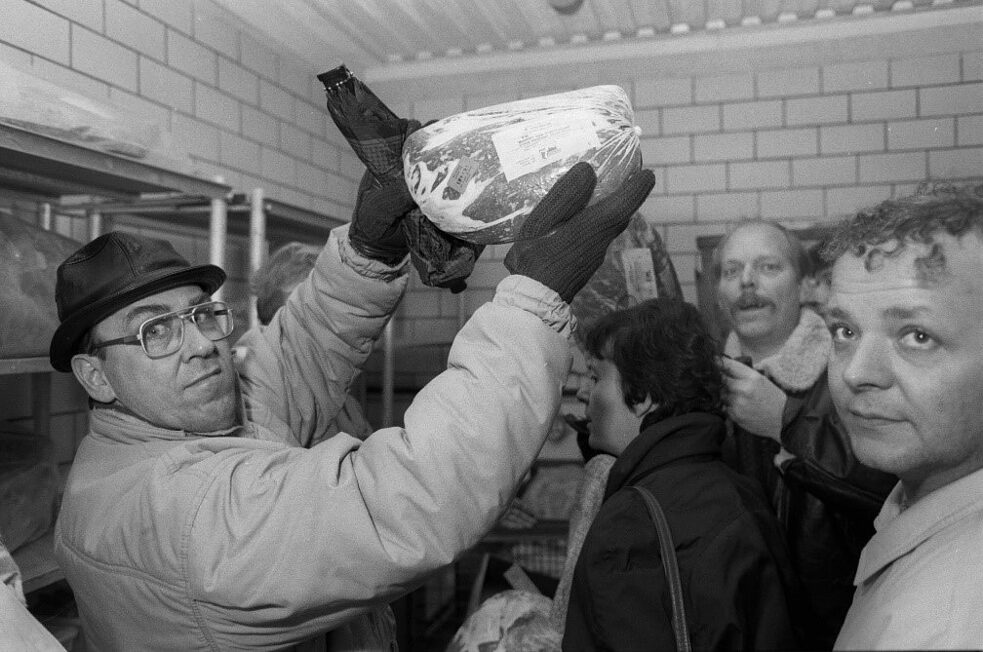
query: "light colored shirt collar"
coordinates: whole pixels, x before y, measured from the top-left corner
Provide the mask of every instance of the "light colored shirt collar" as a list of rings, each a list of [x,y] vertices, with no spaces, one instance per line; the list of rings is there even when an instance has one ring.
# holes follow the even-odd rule
[[[930,493],[912,505],[907,506],[904,489],[899,481],[888,497],[874,522],[876,532],[861,553],[854,583],[859,586],[901,557],[910,552],[933,535],[962,520],[968,514],[983,510],[983,501],[979,500],[983,492],[983,468]]]

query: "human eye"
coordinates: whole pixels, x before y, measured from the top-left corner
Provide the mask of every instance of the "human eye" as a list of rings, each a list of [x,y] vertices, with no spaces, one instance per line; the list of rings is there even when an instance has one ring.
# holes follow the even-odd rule
[[[736,264],[727,264],[722,270],[722,277],[726,279],[733,279],[737,277],[740,273],[740,266]]]
[[[900,344],[906,348],[914,350],[932,350],[938,346],[938,342],[934,337],[924,330],[916,327],[912,327],[904,330],[899,339]]]
[[[845,323],[841,322],[834,322],[827,325],[834,344],[847,342],[855,339],[856,334],[852,327]]]
[[[220,312],[217,305],[213,304],[204,304],[202,305],[196,306],[192,309],[190,314],[196,323],[200,323],[214,319],[219,314],[225,314]]]
[[[154,341],[169,340],[174,329],[174,316],[170,315],[149,320],[145,322],[141,330],[143,341]]]
[[[764,260],[757,265],[760,272],[770,274],[776,274],[783,270],[783,266],[780,261],[772,260]]]

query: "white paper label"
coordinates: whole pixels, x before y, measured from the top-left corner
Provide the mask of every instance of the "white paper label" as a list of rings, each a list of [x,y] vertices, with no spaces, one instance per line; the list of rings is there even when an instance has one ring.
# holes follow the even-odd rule
[[[447,186],[458,192],[463,194],[470,180],[477,174],[480,169],[480,164],[475,160],[466,156],[461,158],[448,180]]]
[[[628,293],[633,299],[633,304],[658,296],[658,291],[655,271],[650,250],[644,247],[624,249],[621,253],[625,280]]]
[[[492,136],[492,141],[507,181],[511,181],[521,176],[538,170],[552,163],[574,156],[578,156],[591,149],[601,146],[596,130],[590,118],[573,116],[559,121],[554,118],[543,118],[532,120],[505,128]]]

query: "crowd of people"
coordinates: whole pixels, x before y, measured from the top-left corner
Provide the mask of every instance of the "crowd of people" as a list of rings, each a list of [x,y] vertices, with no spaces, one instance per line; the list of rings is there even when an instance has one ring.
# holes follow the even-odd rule
[[[87,650],[333,649],[395,650],[397,629],[389,604],[472,547],[500,518],[546,439],[570,368],[575,324],[569,305],[655,184],[644,168],[606,199],[588,206],[596,179],[590,165],[578,164],[543,199],[503,262],[510,274],[458,333],[445,370],[415,396],[401,425],[372,432],[348,395],[353,381],[406,290],[408,251],[400,221],[414,206],[403,183],[364,179],[351,223],[334,230],[322,250],[286,250],[280,270],[254,278],[262,323],[232,346],[233,312],[211,296],[226,279],[220,267],[190,264],[165,242],[123,232],[107,233],[82,247],[59,267],[56,292],[60,324],[49,349],[53,368],[73,374],[90,398],[90,431],[78,448],[55,532],[55,552],[76,597]],[[824,246],[822,271],[793,233],[770,221],[742,221],[720,241],[711,270],[729,336],[720,343],[697,308],[677,298],[652,299],[602,317],[578,340],[590,364],[589,382],[580,393],[586,402],[590,449],[605,456],[603,486],[569,562],[555,644],[566,650],[971,648],[983,646],[982,591],[983,560],[983,421],[983,196],[947,189],[884,201],[841,225]]]

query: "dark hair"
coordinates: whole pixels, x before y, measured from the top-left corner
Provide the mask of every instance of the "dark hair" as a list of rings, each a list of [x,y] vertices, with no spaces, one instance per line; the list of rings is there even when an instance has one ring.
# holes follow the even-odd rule
[[[798,237],[788,229],[778,223],[759,219],[743,219],[735,224],[720,240],[712,252],[712,262],[711,269],[714,280],[719,281],[721,276],[722,268],[722,256],[723,250],[733,234],[742,228],[751,225],[764,225],[772,228],[784,236],[788,247],[788,257],[798,280],[813,274],[813,265],[808,252]]]
[[[915,260],[915,266],[921,278],[934,279],[945,273],[946,263],[944,254],[933,236],[944,233],[958,238],[972,231],[983,238],[983,185],[972,188],[962,188],[949,184],[923,185],[914,194],[906,197],[885,200],[873,208],[860,211],[853,217],[840,224],[823,249],[821,256],[831,264],[848,252],[864,259],[865,268],[870,271],[876,268],[882,259],[899,255],[908,243],[931,245],[929,253]]]
[[[823,280],[828,281],[831,273],[831,265],[822,257],[822,252],[826,245],[826,241],[820,241],[808,247],[807,252],[810,264],[810,272],[804,276],[810,276],[818,280]]]
[[[664,297],[647,300],[635,306],[607,314],[597,321],[584,338],[584,348],[592,357],[610,360],[620,372],[626,405],[632,406],[649,397],[660,406],[655,416],[660,419],[697,411],[722,415],[723,381],[717,359],[717,345],[699,311],[692,305],[673,298]]]
[[[264,265],[250,277],[250,291],[256,296],[258,318],[263,325],[268,324],[276,312],[284,303],[290,290],[309,274],[321,250],[317,247],[297,242],[290,242],[274,251]]]

